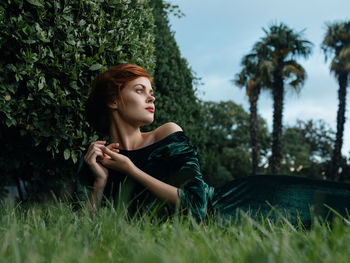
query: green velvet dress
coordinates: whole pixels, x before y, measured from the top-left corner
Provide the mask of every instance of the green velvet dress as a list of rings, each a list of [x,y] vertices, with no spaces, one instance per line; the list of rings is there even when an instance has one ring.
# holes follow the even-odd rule
[[[188,138],[183,132],[179,131],[171,134],[158,142],[143,148],[135,150],[120,150],[120,154],[128,156],[136,166],[148,174],[160,180],[178,188],[178,193],[181,203],[180,207],[182,212],[189,213],[201,220],[205,219],[207,214],[212,214],[221,220],[235,219],[239,211],[247,212],[250,216],[257,217],[261,216],[275,218],[287,217],[292,223],[296,223],[298,217],[305,224],[309,223],[313,214],[326,218],[330,218],[335,214],[329,210],[329,206],[339,213],[346,216],[348,209],[350,212],[350,184],[333,182],[294,176],[268,175],[259,175],[244,177],[234,180],[215,188],[206,184],[203,180],[199,165],[195,148],[190,145]],[[126,203],[131,214],[137,211],[152,211],[157,207],[162,207],[159,211],[170,214],[174,212],[174,207],[167,204],[159,205],[162,203],[153,194],[131,177],[109,170],[110,175],[104,193],[106,200]],[[84,192],[84,186],[91,186],[94,179],[87,166],[82,159],[78,171],[78,196]]]

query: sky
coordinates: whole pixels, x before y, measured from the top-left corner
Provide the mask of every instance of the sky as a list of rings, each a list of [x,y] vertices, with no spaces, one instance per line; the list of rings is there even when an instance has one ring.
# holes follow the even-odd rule
[[[224,101],[231,100],[242,105],[248,111],[249,103],[244,91],[233,85],[230,80],[241,70],[240,63],[242,57],[251,51],[252,45],[265,35],[262,28],[266,28],[270,25],[282,22],[298,32],[305,30],[303,36],[314,44],[312,54],[307,60],[299,58],[298,62],[305,68],[308,77],[300,93],[286,92],[285,100],[283,126],[293,126],[297,120],[322,119],[335,131],[338,102],[337,94],[338,86],[336,79],[329,71],[329,60],[327,63],[320,47],[326,31],[326,22],[350,20],[350,0],[296,0],[292,1],[278,0],[170,0],[171,4],[178,5],[185,16],[180,18],[170,15],[170,24],[183,57],[187,59],[189,65],[203,84],[198,87],[198,97],[206,101]],[[258,107],[259,114],[267,121],[270,131],[272,131],[273,102],[271,98],[271,93],[265,92],[260,96]],[[347,110],[344,135],[343,154],[349,156],[350,146],[350,129],[349,110]],[[347,97],[347,109],[350,109],[350,93]]]

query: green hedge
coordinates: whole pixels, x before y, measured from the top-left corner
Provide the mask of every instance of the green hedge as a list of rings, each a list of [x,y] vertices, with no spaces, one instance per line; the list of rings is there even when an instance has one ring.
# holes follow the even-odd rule
[[[170,121],[178,123],[184,130],[191,141],[198,149],[200,154],[204,152],[205,141],[207,140],[204,125],[205,118],[203,109],[200,103],[196,96],[196,90],[195,86],[198,81],[194,75],[186,59],[181,56],[181,53],[175,39],[174,34],[170,29],[168,16],[169,12],[175,12],[175,15],[181,14],[177,6],[174,6],[161,0],[152,0],[153,12],[156,27],[155,30],[155,48],[156,64],[154,76],[155,80],[156,108],[162,109],[157,112],[155,121],[152,128]]]
[[[6,176],[0,181],[7,184],[12,183],[15,178],[21,177],[29,181],[30,192],[36,194],[53,192],[59,195],[62,189],[55,188],[58,182],[63,182],[73,176],[74,166],[86,145],[97,137],[84,121],[84,104],[92,80],[99,71],[121,62],[130,62],[143,66],[152,73],[155,67],[154,54],[154,37],[153,33],[154,23],[152,13],[147,1],[64,0],[45,1],[41,0],[9,0],[0,2],[0,135],[2,151],[0,159],[1,174]]]

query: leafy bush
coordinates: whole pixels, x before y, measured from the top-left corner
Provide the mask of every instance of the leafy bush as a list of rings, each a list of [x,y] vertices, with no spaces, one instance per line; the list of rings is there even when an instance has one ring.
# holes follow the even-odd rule
[[[60,190],[53,188],[64,179],[70,179],[74,173],[74,166],[88,142],[97,138],[84,120],[84,105],[91,82],[98,71],[121,62],[130,62],[143,66],[152,73],[154,69],[154,40],[153,31],[154,25],[152,13],[147,1],[126,0],[122,1],[84,0],[77,1],[59,0],[48,1],[40,0],[9,0],[0,2],[0,48],[2,52],[0,60],[0,135],[2,150],[0,160],[1,174],[5,175],[1,182],[11,183],[16,178],[21,177],[29,181],[30,190],[34,193],[47,193],[53,190],[58,195]]]
[[[212,185],[217,186],[225,182],[239,177],[251,175],[251,161],[249,127],[249,113],[244,110],[242,106],[237,104],[232,101],[226,101],[216,102],[208,101],[203,103],[206,115],[205,128],[210,139],[206,144],[207,153],[205,163],[205,168],[203,172],[208,183]],[[262,171],[261,166],[267,157],[269,145],[269,135],[266,122],[259,115],[259,154],[260,158],[259,163],[260,164],[259,173]]]
[[[181,56],[181,53],[169,24],[168,16],[169,12],[177,16],[183,16],[177,5],[172,5],[161,0],[152,0],[153,12],[155,23],[155,48],[156,65],[154,74],[155,82],[156,106],[160,109],[156,114],[156,120],[150,128],[154,128],[164,123],[171,121],[178,123],[184,130],[191,141],[198,149],[200,154],[204,154],[204,147],[206,139],[206,132],[204,128],[205,117],[203,108],[196,96],[196,83],[198,81],[188,64],[187,60]]]

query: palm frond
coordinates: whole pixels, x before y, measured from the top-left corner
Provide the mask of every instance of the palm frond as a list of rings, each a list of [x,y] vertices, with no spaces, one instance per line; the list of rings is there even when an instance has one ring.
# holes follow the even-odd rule
[[[241,88],[245,87],[246,89],[246,93],[248,97],[252,96],[256,96],[260,93],[260,89],[264,86],[264,84],[262,80],[261,73],[259,66],[259,59],[256,53],[250,53],[248,54],[242,58],[241,63],[242,69],[239,73],[235,75],[235,79],[231,80],[233,84]]]
[[[288,85],[298,92],[305,81],[306,73],[303,67],[295,61],[299,57],[307,58],[312,52],[313,44],[303,37],[305,30],[297,32],[287,26],[283,23],[279,24],[272,24],[267,29],[263,28],[265,35],[253,46],[252,53],[254,53],[258,59],[259,63],[259,72],[265,87],[273,87],[273,72],[282,71],[283,78],[286,80],[290,80]]]
[[[348,58],[349,60],[350,55],[350,40],[348,44],[344,45],[338,56],[340,60],[343,59],[347,60]]]
[[[326,23],[326,31],[321,47],[324,53],[326,61],[332,57],[332,61],[333,60],[336,56],[338,61],[342,60],[342,57],[347,56],[350,43],[350,21],[345,21],[347,22],[342,22]],[[335,65],[337,61],[333,61],[330,63],[332,64],[331,71],[340,66]]]
[[[306,79],[307,75],[305,69],[299,64],[296,61],[292,60],[291,61],[287,61],[284,68],[283,69],[283,74],[285,78],[290,80],[287,84],[297,93],[299,93]]]

